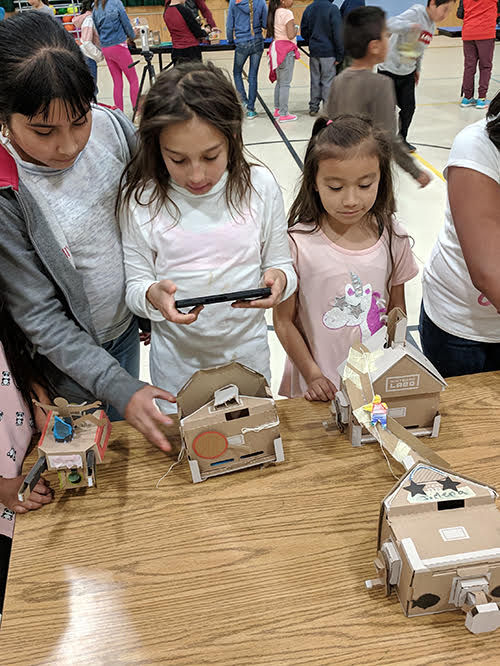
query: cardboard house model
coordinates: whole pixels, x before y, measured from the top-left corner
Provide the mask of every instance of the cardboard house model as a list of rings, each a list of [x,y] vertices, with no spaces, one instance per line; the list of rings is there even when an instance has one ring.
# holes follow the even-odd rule
[[[178,393],[177,400],[181,439],[186,449],[193,482],[200,482],[210,477],[266,463],[283,462],[284,456],[279,428],[280,424],[275,404],[265,378],[259,373],[236,362],[196,372]]]
[[[388,596],[395,590],[405,614],[409,617],[460,609],[466,612],[465,626],[475,634],[500,628],[500,514],[495,505],[497,494],[491,487],[420,461],[401,478],[382,502],[379,525],[377,558],[375,564],[379,578],[366,583],[369,588],[383,585]]]
[[[111,424],[104,410],[98,410],[89,415],[88,411],[102,404],[98,402],[88,405],[71,405],[64,398],[56,398],[53,405],[39,405],[50,409],[38,445],[38,460],[25,478],[18,495],[20,501],[26,500],[45,470],[57,470],[61,489],[66,488],[92,487],[97,485],[96,474],[96,464],[102,462],[111,431]]]
[[[368,370],[373,365],[370,350],[358,344],[351,348],[344,375],[344,389],[353,416],[406,472],[383,500],[379,520],[376,566],[378,578],[366,582],[367,588],[384,587],[387,595],[395,590],[407,617],[461,609],[466,613],[465,625],[473,633],[488,632],[500,627],[500,514],[495,503],[497,494],[493,488],[452,472],[449,464],[427,445],[389,416],[385,427],[379,422],[375,423],[364,408],[373,400],[374,390]]]
[[[360,369],[368,373],[373,387],[374,394],[378,394],[389,407],[388,415],[416,436],[426,436],[437,437],[440,425],[439,403],[441,391],[446,387],[446,382],[436,369],[417,347],[406,341],[406,330],[407,318],[401,309],[395,308],[389,314],[387,328],[381,329],[362,344],[364,354],[357,359],[354,354],[339,367],[341,382],[340,389],[332,404],[332,411],[340,427],[347,427],[353,445],[358,445],[375,440],[353,417],[345,391],[345,378],[353,376],[353,372]]]

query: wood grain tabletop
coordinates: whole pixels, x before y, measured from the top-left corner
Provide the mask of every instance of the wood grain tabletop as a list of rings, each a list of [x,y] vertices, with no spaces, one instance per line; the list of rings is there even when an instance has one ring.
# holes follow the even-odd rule
[[[464,616],[460,611],[407,619],[395,595],[387,599],[382,591],[366,591],[364,581],[373,577],[380,503],[395,481],[377,444],[353,449],[346,437],[322,425],[329,416],[328,405],[298,399],[278,402],[286,462],[262,469],[254,468],[192,484],[186,460],[172,470],[157,489],[154,485],[175,458],[156,449],[125,423],[115,424],[104,463],[98,467],[98,489],[57,492],[52,505],[20,517],[17,522],[0,641],[0,665],[89,665],[149,664],[254,666],[391,664],[442,665],[500,664],[500,632],[475,637],[464,628]],[[452,379],[442,397],[440,438],[426,441],[453,466],[453,470],[500,489],[500,372]],[[178,451],[179,438],[174,427],[167,433]],[[395,473],[403,471],[394,463]]]

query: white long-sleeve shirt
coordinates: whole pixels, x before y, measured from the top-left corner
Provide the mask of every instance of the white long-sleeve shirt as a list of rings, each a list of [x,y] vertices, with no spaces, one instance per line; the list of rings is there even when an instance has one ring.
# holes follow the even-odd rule
[[[152,219],[152,209],[132,203],[121,219],[127,285],[126,300],[131,311],[152,321],[152,338],[150,358],[150,370],[153,383],[176,394],[195,371],[236,360],[263,374],[270,380],[269,353],[264,309],[236,309],[225,303],[206,306],[195,323],[187,326],[168,322],[146,299],[146,292],[152,283],[168,278],[177,285],[176,300],[260,287],[263,273],[270,268],[278,268],[286,274],[287,284],[282,300],[288,298],[296,290],[297,282],[290,255],[282,195],[273,175],[264,167],[255,166],[250,170],[253,189],[249,205],[239,214],[229,208],[225,199],[227,172],[207,194],[196,195],[172,182],[169,195],[179,210],[178,217],[166,206]],[[164,403],[160,406],[164,412],[175,411],[175,406]]]

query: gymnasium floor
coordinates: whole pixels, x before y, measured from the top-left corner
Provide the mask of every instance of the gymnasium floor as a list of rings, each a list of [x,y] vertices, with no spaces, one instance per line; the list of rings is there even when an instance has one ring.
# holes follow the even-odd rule
[[[417,89],[417,108],[408,138],[418,149],[416,158],[433,172],[432,182],[422,191],[412,178],[398,168],[396,176],[398,215],[414,241],[414,252],[421,269],[427,259],[443,222],[446,196],[446,187],[441,174],[447,160],[449,149],[456,134],[464,127],[482,118],[485,113],[475,109],[463,109],[459,106],[463,61],[461,40],[437,35],[424,56],[421,82]],[[289,142],[288,148],[259,101],[256,106],[259,116],[251,121],[245,121],[244,140],[250,152],[272,170],[282,188],[287,209],[291,204],[300,169],[297,163],[303,157],[314,119],[308,116],[309,82],[308,57],[302,54],[301,60],[296,62],[290,97],[290,112],[300,116],[296,122],[279,125]],[[420,275],[406,285],[406,300],[410,325],[417,325],[421,296]],[[275,395],[280,382],[284,359],[284,353],[273,331],[270,331],[272,386]],[[268,108],[273,110],[273,88],[268,79],[267,59],[264,55],[259,72],[259,92]],[[112,104],[112,91],[111,80],[105,64],[99,64],[99,102]],[[492,76],[488,97],[492,98],[500,88],[500,47],[497,43],[494,59]],[[216,64],[232,72],[233,53],[221,52],[210,56]],[[147,354],[144,350],[140,378],[149,378]],[[130,101],[126,102],[125,111],[130,114]],[[142,61],[138,66],[139,77],[142,70]],[[126,85],[125,97],[129,93]],[[158,72],[156,57],[154,63]]]

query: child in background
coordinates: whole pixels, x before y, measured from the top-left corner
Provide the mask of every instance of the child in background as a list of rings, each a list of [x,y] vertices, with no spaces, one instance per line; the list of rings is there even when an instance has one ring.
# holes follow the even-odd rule
[[[153,399],[170,395],[139,380],[139,323],[126,307],[122,245],[114,208],[121,176],[136,144],[135,128],[120,111],[93,105],[94,82],[80,50],[72,36],[58,22],[39,12],[22,12],[0,23],[0,106],[0,216],[2,227],[0,238],[0,290],[16,322],[39,356],[45,375],[51,376],[55,394],[78,403],[102,400],[112,420],[124,417],[146,437],[166,451],[171,448],[157,424],[168,425],[172,421],[158,412]]]
[[[200,40],[207,39],[208,35],[195,18],[191,10],[187,8],[185,4],[186,0],[172,0],[165,9],[163,14],[166,25],[170,33],[173,47],[171,56],[174,67],[178,62],[192,60],[202,61],[202,54],[200,44]]]
[[[242,137],[242,105],[224,72],[213,65],[188,63],[161,73],[146,99],[139,129],[139,148],[132,162],[119,205],[127,280],[127,302],[132,311],[144,315],[152,321],[150,369],[155,381],[176,393],[195,371],[236,360],[263,374],[270,380],[269,352],[264,311],[292,294],[296,287],[296,279],[289,252],[282,195],[274,177],[265,167],[249,164],[245,158]],[[247,303],[215,304],[183,314],[174,307],[177,299],[255,288],[261,285],[271,287],[270,297]],[[164,411],[176,409],[167,404],[161,407]]]
[[[139,85],[137,73],[135,67],[129,67],[133,62],[131,54],[128,48],[127,38],[134,41],[136,34],[121,0],[95,0],[92,17],[99,36],[102,52],[108,66],[113,82],[113,97],[115,106],[123,111],[124,107],[123,100],[123,82],[122,73],[127,78],[130,88],[130,97],[132,108],[136,107]]]
[[[99,37],[92,18],[92,11],[94,0],[83,0],[80,9],[81,13],[73,18],[72,22],[80,33],[80,37],[77,41],[86,59],[87,63],[95,82],[96,97],[98,92],[97,83],[97,63],[103,60],[103,55],[100,46]]]
[[[488,106],[489,102],[486,98],[492,70],[492,64],[496,35],[497,13],[497,0],[464,0],[463,4],[464,14],[462,33],[464,60],[464,69],[462,87],[462,94],[461,107],[474,106],[479,109],[484,109]],[[474,99],[474,82],[478,61],[479,63],[479,76],[478,99]]]
[[[288,355],[279,393],[289,397],[305,396],[309,400],[332,400],[339,383],[338,367],[345,359],[353,342],[368,338],[383,326],[384,314],[397,305],[405,311],[404,283],[417,275],[418,270],[410,248],[408,237],[394,216],[395,207],[392,182],[390,144],[383,133],[374,129],[368,121],[357,116],[344,115],[331,120],[320,118],[315,122],[306,153],[300,191],[291,208],[288,221],[291,251],[299,283],[298,291],[274,309],[274,326],[279,339]]]
[[[321,102],[326,106],[329,97],[330,87],[336,72],[336,66],[344,59],[344,53],[342,33],[342,19],[338,8],[329,0],[314,0],[312,4],[308,5],[304,11],[301,23],[301,35],[308,42],[310,56],[309,60],[310,68],[310,90],[309,115],[313,116],[317,115]]]
[[[378,71],[392,79],[395,87],[397,105],[400,109],[399,120],[399,130],[405,146],[408,152],[415,152],[416,148],[407,141],[407,135],[415,110],[415,86],[419,84],[421,66],[424,50],[430,44],[436,28],[436,23],[443,21],[453,5],[453,0],[428,0],[426,7],[417,3],[398,16],[388,19],[387,26],[391,35],[388,55],[385,61],[379,66]]]
[[[267,36],[274,40],[269,48],[270,81],[276,83],[274,94],[274,116],[280,122],[296,121],[297,116],[289,113],[288,106],[290,87],[293,75],[294,60],[301,58],[296,45],[296,37],[298,30],[291,8],[294,0],[270,0],[267,25]]]
[[[35,414],[32,402],[32,396],[44,400],[46,383],[36,362],[29,354],[27,341],[23,333],[15,324],[6,308],[3,299],[0,295],[0,616],[2,611],[16,513],[23,513],[40,508],[52,500],[50,485],[42,478],[36,485],[27,501],[19,502],[17,492],[24,478],[21,472],[23,461],[35,430]],[[36,420],[39,429],[43,422],[44,415],[40,414],[41,418]]]
[[[242,102],[247,109],[247,118],[251,120],[257,116],[255,109],[255,102],[257,94],[257,83],[259,67],[264,47],[262,31],[267,26],[267,6],[264,0],[230,0],[226,25],[226,34],[229,42],[235,42],[235,52],[233,68],[234,82]],[[242,77],[243,66],[248,58],[250,58],[250,64],[248,76],[248,97],[246,93]]]
[[[366,115],[377,129],[384,130],[391,141],[393,156],[398,165],[411,175],[424,188],[431,180],[426,172],[422,171],[407,153],[397,133],[395,111],[396,103],[393,83],[387,78],[373,72],[373,67],[384,60],[387,52],[388,38],[385,20],[385,13],[381,8],[369,6],[353,10],[346,17],[344,27],[344,43],[347,54],[353,58],[351,66],[334,78],[327,106],[327,113],[330,118],[343,113]]]

